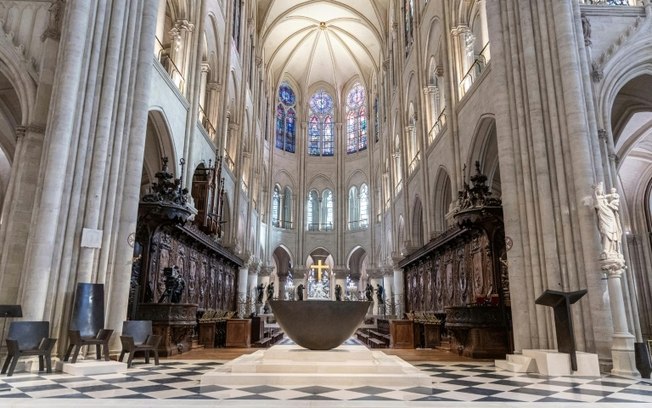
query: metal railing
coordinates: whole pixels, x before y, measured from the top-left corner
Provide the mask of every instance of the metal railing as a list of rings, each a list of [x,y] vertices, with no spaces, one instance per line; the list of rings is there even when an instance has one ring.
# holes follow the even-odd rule
[[[172,81],[182,94],[183,94],[185,86],[185,79],[183,75],[170,56],[167,50],[163,45],[158,37],[155,36],[156,40],[155,49],[158,62],[159,61],[170,77]]]
[[[432,143],[441,132],[446,125],[447,121],[446,111],[444,108],[431,128],[428,135],[428,140],[429,144]]]
[[[333,224],[331,223],[309,223],[308,226],[308,231],[333,231]]]
[[[348,224],[348,230],[352,231],[357,230],[367,229],[369,225],[369,223],[367,219],[360,219],[362,220],[350,221]]]
[[[585,4],[597,5],[620,6],[634,6],[638,5],[639,2],[635,0],[583,0],[584,5]]]
[[[233,174],[235,171],[235,164],[233,160],[228,153],[225,153],[224,157],[227,167]]]
[[[216,142],[216,137],[217,135],[215,127],[209,119],[204,110],[200,105],[199,108],[199,120],[202,126],[206,131],[208,135],[213,142]]]
[[[418,165],[421,160],[421,154],[422,153],[418,152],[417,153],[410,163],[408,169],[408,175],[411,175],[416,169]]]
[[[292,229],[292,222],[283,220],[273,219],[272,222],[272,226],[283,229]]]
[[[471,87],[476,80],[481,74],[484,70],[488,62],[489,48],[490,43],[487,43],[480,52],[481,53],[477,54],[473,63],[464,76],[460,82],[460,95],[463,96]]]

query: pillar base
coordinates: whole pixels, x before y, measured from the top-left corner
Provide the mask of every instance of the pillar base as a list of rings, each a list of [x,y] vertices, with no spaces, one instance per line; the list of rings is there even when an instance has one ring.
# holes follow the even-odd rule
[[[628,333],[615,333],[613,337],[613,344],[611,349],[613,365],[611,372],[612,375],[628,377],[640,378],[640,374],[636,367],[636,363],[634,346],[635,337]]]

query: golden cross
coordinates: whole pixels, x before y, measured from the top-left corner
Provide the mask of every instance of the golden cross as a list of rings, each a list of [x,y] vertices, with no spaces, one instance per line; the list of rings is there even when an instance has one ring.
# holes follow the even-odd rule
[[[316,265],[314,264],[309,267],[312,269],[316,269],[317,271],[317,281],[321,281],[321,273],[322,269],[327,269],[330,267],[326,264],[323,264],[321,260],[320,259]]]

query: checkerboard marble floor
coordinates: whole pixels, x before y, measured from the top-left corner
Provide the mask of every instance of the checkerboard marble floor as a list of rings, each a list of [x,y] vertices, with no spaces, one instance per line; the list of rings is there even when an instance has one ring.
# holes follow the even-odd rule
[[[222,363],[211,361],[174,361],[164,360],[160,366],[137,364],[125,374],[110,374],[81,377],[61,373],[43,374],[18,373],[11,377],[0,377],[0,407],[42,406],[55,407],[59,399],[65,399],[67,406],[116,406],[121,399],[130,399],[129,406],[197,406],[202,402],[220,400],[220,405],[239,406],[281,406],[274,401],[282,402],[283,406],[403,406],[449,406],[453,403],[467,403],[460,406],[589,406],[597,403],[606,406],[621,406],[638,407],[644,404],[652,406],[652,381],[628,379],[607,376],[600,378],[554,377],[514,373],[497,370],[492,363],[455,363],[451,364],[417,363],[417,367],[432,377],[432,387],[412,387],[391,389],[368,386],[336,389],[322,386],[300,387],[280,387],[263,385],[242,387],[200,386],[199,379],[202,374],[213,369]]]

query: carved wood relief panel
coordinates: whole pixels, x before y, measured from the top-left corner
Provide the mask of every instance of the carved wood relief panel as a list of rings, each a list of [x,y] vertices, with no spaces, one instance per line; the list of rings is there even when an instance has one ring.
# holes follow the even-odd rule
[[[165,289],[163,274],[163,269],[176,265],[186,284],[181,302],[197,304],[200,309],[211,309],[235,310],[236,301],[235,286],[235,278],[237,271],[237,267],[217,254],[190,240],[164,230],[160,230],[152,238],[147,283],[154,298],[145,300],[157,302]]]
[[[453,242],[449,242],[436,248],[405,267],[405,277],[407,297],[406,302],[407,310],[420,311],[432,311],[443,312],[445,307],[452,306],[461,306],[474,303],[480,298],[489,298],[498,293],[493,282],[497,281],[494,274],[489,241],[486,235],[479,231],[474,231],[456,238]]]

